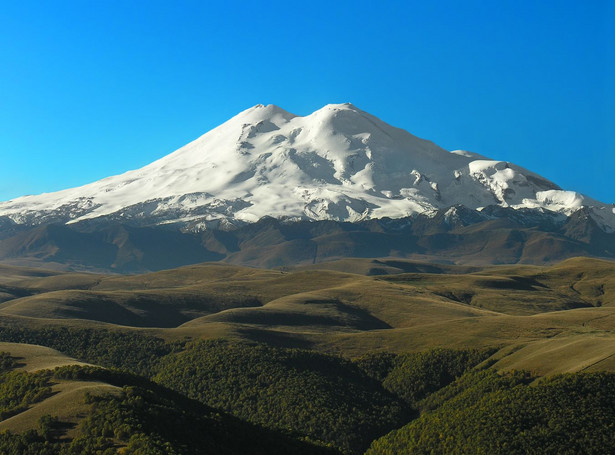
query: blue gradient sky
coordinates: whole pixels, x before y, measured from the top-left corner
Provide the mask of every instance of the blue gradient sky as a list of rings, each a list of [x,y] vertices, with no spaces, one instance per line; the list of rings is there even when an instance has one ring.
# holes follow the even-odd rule
[[[394,125],[451,149],[461,148],[524,166],[569,189],[577,190],[605,202],[615,202],[612,177],[615,172],[615,26],[615,1],[461,1],[421,2],[343,1],[280,2],[124,1],[26,1],[2,3],[0,27],[0,200],[75,186],[142,166],[167,154],[254,104],[276,104],[296,114],[306,115],[328,103],[350,102]]]

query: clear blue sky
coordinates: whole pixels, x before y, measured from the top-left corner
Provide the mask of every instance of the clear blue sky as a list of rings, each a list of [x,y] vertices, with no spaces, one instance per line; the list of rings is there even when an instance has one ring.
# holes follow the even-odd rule
[[[527,167],[568,189],[576,190],[606,202],[615,202],[613,179],[615,167],[615,1],[358,1],[165,1],[24,1],[2,2],[0,26],[0,200],[75,186],[142,166],[169,153],[254,104],[275,104],[303,116],[329,103],[350,102],[386,121],[449,149],[462,148]]]

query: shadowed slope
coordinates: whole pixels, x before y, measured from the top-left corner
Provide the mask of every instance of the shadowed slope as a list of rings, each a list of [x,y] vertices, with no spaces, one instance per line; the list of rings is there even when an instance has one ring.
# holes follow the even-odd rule
[[[383,276],[368,276],[324,270],[298,270],[289,272],[254,269],[217,264],[207,264],[135,276],[116,276],[63,274],[19,280],[11,286],[26,297],[9,298],[0,307],[0,314],[38,318],[87,319],[129,326],[176,327],[194,319],[187,327],[217,323],[278,327],[293,331],[292,327],[303,327],[318,331],[333,327],[343,330],[367,330],[410,327],[462,318],[491,317],[499,315],[526,315],[588,307],[611,306],[615,297],[615,265],[608,261],[573,259],[551,267],[509,266],[474,269],[445,266],[431,266],[405,262],[378,261],[388,267],[389,272],[406,268],[436,272],[453,271],[457,273],[401,273]],[[365,261],[358,261],[360,270],[366,270]],[[460,273],[468,270],[477,270],[472,273]]]

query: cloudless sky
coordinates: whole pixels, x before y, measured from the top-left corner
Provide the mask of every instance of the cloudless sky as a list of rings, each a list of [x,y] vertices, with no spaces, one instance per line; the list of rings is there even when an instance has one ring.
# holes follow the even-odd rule
[[[450,149],[464,149],[521,165],[568,189],[579,191],[605,202],[615,202],[615,31],[615,1],[398,1],[208,1],[22,0],[1,2],[0,15],[0,200],[72,187],[142,166],[167,154],[256,103],[275,104],[298,115],[306,115],[329,103],[350,102],[391,124]]]

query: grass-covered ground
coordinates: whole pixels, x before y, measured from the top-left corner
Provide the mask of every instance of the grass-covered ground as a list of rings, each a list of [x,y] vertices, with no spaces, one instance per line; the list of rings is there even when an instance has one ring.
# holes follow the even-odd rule
[[[591,435],[615,427],[610,371],[615,371],[615,263],[581,258],[550,266],[456,267],[393,261],[352,260],[291,270],[263,270],[219,264],[195,266],[143,275],[121,276],[53,272],[1,266],[0,270],[0,352],[4,372],[0,374],[0,431],[11,431],[0,439],[1,453],[156,453],[200,453],[196,447],[210,447],[214,453],[244,453],[248,446],[258,453],[382,453],[526,453],[532,447],[545,448],[541,453],[574,453],[571,448],[586,447],[595,454],[599,445],[615,451],[612,440]],[[189,434],[184,428],[197,428],[205,439]],[[162,424],[169,415],[183,424]],[[553,378],[556,373],[575,373]],[[378,268],[380,275],[367,275]]]
[[[33,371],[31,361],[38,362],[36,350],[46,348],[4,344],[15,353],[33,353],[33,357],[15,357],[9,352],[0,355],[3,371],[0,375],[0,453],[92,454],[97,453],[151,454],[250,453],[384,453],[609,453],[615,449],[611,428],[615,428],[615,373],[577,373],[541,378],[523,371],[499,372],[490,366],[497,360],[492,350],[456,350],[438,349],[408,354],[378,353],[351,360],[310,351],[220,340],[193,342],[165,354],[145,375],[85,365],[56,355],[61,366]]]

